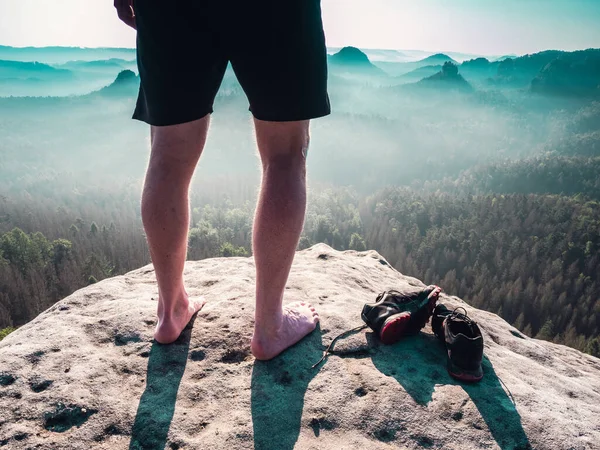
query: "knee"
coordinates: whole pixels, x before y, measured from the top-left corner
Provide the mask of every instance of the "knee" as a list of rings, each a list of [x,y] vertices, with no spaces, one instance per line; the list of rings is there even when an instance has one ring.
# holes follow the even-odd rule
[[[262,160],[263,173],[285,173],[286,176],[293,175],[306,176],[306,161],[300,151],[294,153],[282,154],[271,157],[267,160]]]
[[[306,169],[306,161],[310,140],[308,133],[306,135],[287,137],[286,139],[276,140],[269,143],[266,149],[261,149],[261,157],[264,169],[291,171],[298,171],[304,173]]]
[[[309,129],[309,121],[281,122],[264,122],[255,120],[257,141],[262,162],[264,167],[275,167],[289,169],[300,169],[304,166],[308,150],[310,140]]]

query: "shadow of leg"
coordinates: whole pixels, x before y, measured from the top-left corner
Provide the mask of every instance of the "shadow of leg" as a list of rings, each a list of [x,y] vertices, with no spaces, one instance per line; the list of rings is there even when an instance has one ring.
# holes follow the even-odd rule
[[[462,386],[474,403],[497,443],[502,450],[524,450],[532,448],[522,427],[520,416],[510,398],[502,387],[489,359],[484,356],[483,366],[484,377],[481,382],[474,384],[461,383],[451,377],[446,370],[446,353],[443,347],[434,336],[421,333],[417,336],[406,338],[392,346],[379,345],[372,335],[366,334],[371,346],[376,347],[372,360],[376,368],[384,374],[395,378],[398,382],[417,403],[424,406],[430,402],[436,384],[452,384]]]
[[[195,320],[194,316],[177,341],[169,345],[162,345],[154,341],[150,352],[147,371],[146,388],[140,400],[131,435],[129,450],[164,449],[175,408],[177,395],[180,383],[185,370],[190,342],[192,327]]]
[[[255,361],[253,368],[251,384],[251,408],[254,437],[254,450],[293,450],[299,435],[305,395],[309,383],[318,372],[319,368],[311,369],[312,364],[320,358],[323,350],[322,346],[320,326],[316,330],[297,344],[274,359],[269,361]]]
[[[488,358],[484,356],[483,363],[484,376],[480,383],[472,384],[462,384],[464,390],[468,393],[487,425],[494,439],[502,450],[529,450],[531,446],[522,427],[520,415],[512,401],[503,388]]]

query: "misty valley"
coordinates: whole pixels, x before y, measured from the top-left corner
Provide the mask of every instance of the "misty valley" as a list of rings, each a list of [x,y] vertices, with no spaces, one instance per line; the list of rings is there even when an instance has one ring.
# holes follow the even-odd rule
[[[333,114],[312,122],[308,159],[309,205],[300,249],[322,241],[339,250],[377,250],[400,272],[440,286],[450,295],[457,295],[474,306],[498,314],[526,335],[570,346],[600,357],[600,49],[571,52],[547,51],[530,55],[495,58],[447,54],[417,54],[346,47],[332,50],[329,59],[329,88]],[[139,86],[134,49],[18,48],[0,46],[0,338],[75,290],[109,277],[121,274],[150,263],[140,215],[140,195],[150,147],[148,125],[131,120]],[[229,67],[215,103],[207,146],[196,171],[191,194],[192,221],[188,259],[251,255],[251,228],[260,174],[247,99]]]

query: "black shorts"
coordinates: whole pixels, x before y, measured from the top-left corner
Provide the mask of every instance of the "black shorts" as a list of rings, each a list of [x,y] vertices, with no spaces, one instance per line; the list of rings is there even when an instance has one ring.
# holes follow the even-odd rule
[[[250,110],[257,119],[269,121],[295,121],[320,117],[331,113],[327,89],[327,56],[321,14],[320,0],[135,0],[137,34],[137,58],[141,82],[134,118],[158,126],[180,124],[201,118],[213,111],[213,103],[229,61],[249,100]]]

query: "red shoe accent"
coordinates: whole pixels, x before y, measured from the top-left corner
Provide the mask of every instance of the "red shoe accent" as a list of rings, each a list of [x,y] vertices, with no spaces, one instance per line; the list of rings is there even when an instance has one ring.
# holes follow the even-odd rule
[[[450,358],[450,354],[448,354],[447,370],[450,375],[454,378],[460,381],[471,383],[479,382],[483,377],[483,372],[481,367],[477,370],[464,370],[457,366],[453,364]]]
[[[458,374],[454,373],[449,370],[448,369],[448,373],[454,378],[464,382],[476,382],[480,381],[483,377],[483,375],[479,376],[472,375],[467,373],[462,373]]]
[[[396,343],[404,336],[406,327],[409,323],[411,314],[408,312],[403,312],[398,314],[394,315],[387,319],[380,333],[380,339],[383,344],[390,345]]]

